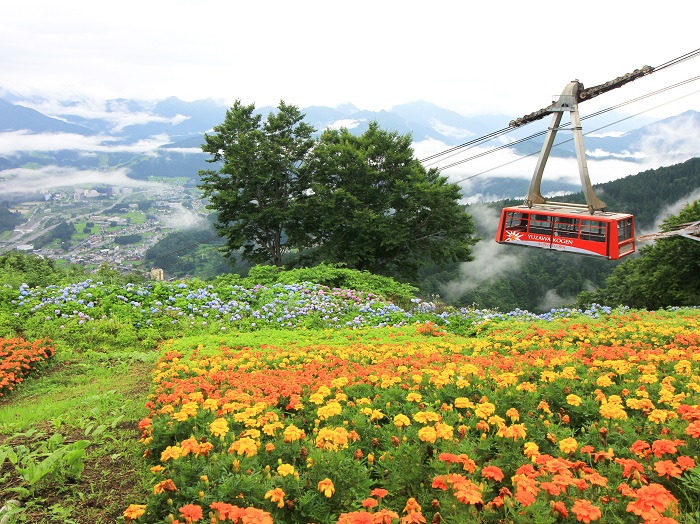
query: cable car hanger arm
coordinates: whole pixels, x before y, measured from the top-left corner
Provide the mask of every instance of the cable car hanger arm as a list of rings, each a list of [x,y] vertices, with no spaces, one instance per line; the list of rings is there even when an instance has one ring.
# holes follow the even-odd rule
[[[654,72],[654,68],[648,65],[602,84],[586,89],[584,88],[583,84],[579,83],[579,88],[576,95],[576,104],[604,93],[620,87],[641,77],[646,76]],[[547,107],[513,120],[509,124],[510,127],[519,127],[526,124],[543,118],[554,111],[558,104],[554,102]]]

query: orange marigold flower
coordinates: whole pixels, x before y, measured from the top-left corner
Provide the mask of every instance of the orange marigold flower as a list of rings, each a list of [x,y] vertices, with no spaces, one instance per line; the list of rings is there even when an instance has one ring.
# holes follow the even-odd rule
[[[370,495],[381,499],[385,497],[389,493],[388,490],[381,488],[374,488],[370,493]]]
[[[695,420],[686,427],[685,433],[693,438],[700,438],[700,420]]]
[[[277,503],[278,507],[280,508],[284,507],[284,498],[286,494],[282,489],[278,488],[274,488],[274,489],[267,491],[264,497],[265,499],[269,498],[272,503]]]
[[[659,484],[649,484],[651,485],[641,487],[636,492],[637,500],[627,504],[627,512],[633,513],[646,520],[657,517],[673,503],[678,501],[666,488]]]
[[[123,513],[123,515],[127,521],[136,519],[143,515],[145,512],[146,505],[131,504]]]
[[[638,457],[643,458],[647,456],[651,453],[651,446],[647,442],[640,440],[636,440],[630,448],[630,450],[638,456]]]
[[[179,513],[184,517],[186,523],[190,524],[198,521],[202,518],[203,514],[202,508],[198,505],[194,504],[189,504],[184,506],[179,509]]]
[[[154,486],[153,494],[161,493],[167,491],[176,491],[177,489],[172,479],[167,479],[160,482]]]
[[[330,478],[326,478],[318,483],[318,490],[324,494],[328,498],[332,497],[335,492],[335,488],[333,483]]]
[[[337,524],[373,524],[374,520],[374,514],[363,511],[357,511],[355,512],[345,513],[340,515],[338,519]]]
[[[392,524],[393,520],[401,517],[395,512],[387,509],[383,509],[373,514],[373,524]]]
[[[488,479],[492,479],[498,482],[504,479],[504,475],[501,469],[495,466],[487,466],[482,469],[481,473],[483,477]]]
[[[413,497],[412,497],[408,499],[408,500],[402,513],[406,513],[421,512],[421,507]]]
[[[438,476],[435,476],[432,483],[432,487],[440,489],[444,491],[448,488],[447,484],[445,480],[445,476],[440,475],[436,475]]]
[[[680,477],[682,473],[682,469],[677,466],[673,461],[669,460],[665,460],[661,461],[657,461],[654,465],[655,472],[660,476],[665,476],[668,480],[672,477],[676,478]]]
[[[210,508],[217,513],[217,518],[221,520],[232,519],[235,523],[240,517],[240,515],[244,510],[230,504],[222,502],[215,502],[210,504]]]
[[[182,453],[182,449],[178,446],[167,446],[165,450],[161,454],[161,462],[165,462],[171,459],[176,459],[180,457]]]
[[[678,440],[674,440],[660,439],[655,441],[652,445],[652,451],[656,457],[660,457],[665,454],[673,454],[678,452],[677,447],[685,444],[684,441]]]
[[[576,515],[577,521],[581,521],[587,524],[591,522],[599,519],[602,515],[600,508],[594,505],[589,500],[576,499],[572,508],[572,512]]]
[[[483,500],[482,495],[478,488],[475,484],[468,480],[468,485],[459,490],[455,492],[455,497],[461,502],[465,504],[483,504]]]
[[[694,459],[688,456],[679,456],[676,462],[679,467],[684,471],[686,470],[695,468],[695,463]]]
[[[365,499],[361,501],[362,506],[370,509],[377,506],[379,502],[375,499],[370,497]]]
[[[427,522],[425,518],[420,511],[410,513],[402,518],[401,519],[401,524],[421,524]]]
[[[568,518],[569,513],[564,503],[559,501],[560,502],[552,502],[551,507],[553,511],[557,513],[563,518]]]

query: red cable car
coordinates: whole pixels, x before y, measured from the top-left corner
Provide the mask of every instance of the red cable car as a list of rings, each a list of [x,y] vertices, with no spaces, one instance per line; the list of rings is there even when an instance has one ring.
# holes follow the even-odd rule
[[[505,244],[534,247],[607,258],[613,260],[629,255],[635,251],[634,218],[629,214],[603,212],[590,214],[587,209],[569,207],[552,203],[529,207],[525,205],[503,208],[496,237],[497,242]]]
[[[550,113],[554,116],[547,132],[524,205],[503,208],[496,236],[496,242],[504,244],[533,247],[588,255],[615,260],[635,252],[634,217],[629,214],[607,212],[605,203],[596,196],[590,182],[586,161],[582,130],[576,103],[586,98],[586,92],[581,84],[576,80],[569,83],[561,94],[549,107],[509,123],[515,127],[538,119]],[[571,128],[565,129],[572,131],[582,186],[587,205],[548,201],[541,195],[540,186],[544,168],[565,111],[569,111],[571,118]]]

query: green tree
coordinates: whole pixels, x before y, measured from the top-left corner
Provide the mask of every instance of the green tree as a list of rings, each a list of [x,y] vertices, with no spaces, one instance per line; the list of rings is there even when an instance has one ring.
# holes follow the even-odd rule
[[[472,236],[475,231],[472,219],[459,204],[460,194],[459,186],[450,183],[435,169],[426,170],[414,156],[411,136],[383,130],[373,121],[364,135],[355,136],[346,129],[325,130],[304,167],[303,175],[309,182],[309,189],[300,196],[297,219],[289,234],[296,244],[309,249],[312,259],[332,263],[343,263],[353,269],[414,280],[421,266],[433,262],[441,266],[454,262],[470,260],[471,247],[477,240]]]
[[[217,211],[215,226],[218,233],[226,239],[226,249],[230,255],[242,248],[244,258],[252,262],[270,262],[280,268],[283,255],[292,247],[284,233],[301,191],[306,187],[299,178],[299,169],[313,144],[312,134],[315,130],[303,121],[304,116],[297,107],[280,102],[276,112],[271,112],[263,123],[261,116],[254,114],[254,104],[244,105],[238,100],[227,112],[224,122],[214,128],[214,134],[206,135],[202,150],[212,156],[207,162],[222,164],[220,170],[200,170],[201,182],[199,186],[209,203],[207,207]]]
[[[640,249],[640,256],[627,260],[618,266],[607,279],[606,287],[592,296],[587,294],[582,297],[588,301],[592,298],[597,302],[612,306],[621,305],[652,310],[670,306],[693,306],[700,305],[700,241],[677,236],[657,240],[653,245]],[[700,199],[686,205],[677,216],[670,216],[661,226],[661,231],[668,231],[677,225],[700,220]]]

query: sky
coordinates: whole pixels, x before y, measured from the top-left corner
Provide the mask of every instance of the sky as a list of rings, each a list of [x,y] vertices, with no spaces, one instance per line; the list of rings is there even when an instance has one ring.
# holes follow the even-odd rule
[[[357,108],[378,111],[420,99],[467,116],[503,115],[503,124],[548,105],[575,78],[590,88],[647,65],[658,66],[700,48],[697,27],[700,4],[686,0],[667,0],[649,7],[635,0],[590,0],[582,4],[545,0],[530,2],[503,0],[499,2],[359,0],[344,3],[314,0],[239,2],[232,0],[103,0],[25,0],[5,4],[0,21],[0,95],[36,96],[56,101],[77,100],[85,112],[104,113],[102,101],[118,98],[152,102],[173,96],[189,101],[211,98],[228,105],[237,99],[259,107],[278,104],[280,100],[297,106],[354,104]],[[632,164],[623,159],[599,161],[593,156],[587,160],[594,184],[699,156],[700,132],[692,127],[678,137],[676,129],[654,144],[668,144],[666,150],[651,150],[643,163]],[[660,71],[580,104],[581,117],[620,104],[700,75],[699,56]],[[623,124],[627,130],[692,109],[700,112],[700,79],[617,110],[631,119]],[[463,187],[466,201],[482,199],[485,195],[470,193],[470,177],[498,166],[489,176],[530,177],[537,157],[519,158],[508,150],[442,172]],[[93,154],[120,148],[104,137],[29,135],[20,131],[0,135],[0,154],[35,149],[38,142],[47,150],[71,147]],[[448,149],[441,141],[414,144],[418,159]],[[546,169],[578,179],[577,170],[552,157]],[[165,135],[127,147],[145,152],[169,141]],[[18,183],[20,177],[37,173],[8,173]],[[607,123],[596,119],[595,126]]]
[[[493,114],[520,116],[548,105],[570,80],[577,79],[589,88],[646,65],[657,66],[700,47],[697,31],[700,3],[671,0],[649,6],[633,0],[590,0],[582,4],[546,0],[534,2],[503,0],[499,2],[358,0],[345,3],[313,0],[240,2],[229,0],[130,0],[97,2],[80,0],[25,0],[5,4],[0,22],[0,97],[4,91],[62,99],[75,98],[158,100],[173,96],[189,101],[210,98],[230,104],[236,99],[259,106],[276,105],[281,100],[302,107],[351,103],[362,109],[378,110],[421,99],[466,115]],[[618,103],[700,74],[700,57],[637,81],[617,91],[587,102],[591,111]],[[650,115],[663,116],[700,108],[700,94],[654,110]],[[698,82],[634,109],[638,111],[700,89]]]

